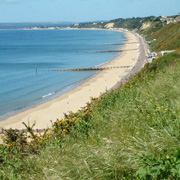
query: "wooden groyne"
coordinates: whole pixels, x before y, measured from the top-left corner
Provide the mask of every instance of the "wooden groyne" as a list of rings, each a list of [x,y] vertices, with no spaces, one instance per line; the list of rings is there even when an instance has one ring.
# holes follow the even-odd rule
[[[131,44],[136,44],[138,42],[130,42],[128,43],[123,43],[111,44],[104,44],[107,45],[118,45]]]
[[[133,66],[113,66],[111,67],[98,67],[86,68],[72,69],[63,69],[49,70],[47,71],[99,71],[112,69],[119,68],[129,68]]]
[[[105,53],[118,52],[130,51],[135,50],[139,50],[137,48],[135,49],[130,49],[118,50],[114,50],[100,51],[96,51],[90,53]]]

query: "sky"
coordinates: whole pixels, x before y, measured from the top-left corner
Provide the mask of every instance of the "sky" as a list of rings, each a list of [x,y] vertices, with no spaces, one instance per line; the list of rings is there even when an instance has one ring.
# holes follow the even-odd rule
[[[144,17],[153,15],[154,16],[164,16],[177,15],[180,11],[180,0],[0,0],[0,22],[63,22],[82,22],[104,20],[110,20],[118,18]]]

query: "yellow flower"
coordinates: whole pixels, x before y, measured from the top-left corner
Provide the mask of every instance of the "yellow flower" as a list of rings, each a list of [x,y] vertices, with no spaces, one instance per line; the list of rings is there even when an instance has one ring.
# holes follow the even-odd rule
[[[12,145],[12,143],[8,144],[7,143],[7,148],[10,148]]]
[[[63,129],[63,132],[67,132],[67,129]]]

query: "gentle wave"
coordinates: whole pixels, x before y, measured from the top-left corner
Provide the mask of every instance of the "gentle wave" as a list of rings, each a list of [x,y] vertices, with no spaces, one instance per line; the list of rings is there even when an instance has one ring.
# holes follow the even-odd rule
[[[48,94],[41,97],[44,98],[54,95],[52,94],[55,94],[55,92],[54,92],[50,93],[48,93]]]

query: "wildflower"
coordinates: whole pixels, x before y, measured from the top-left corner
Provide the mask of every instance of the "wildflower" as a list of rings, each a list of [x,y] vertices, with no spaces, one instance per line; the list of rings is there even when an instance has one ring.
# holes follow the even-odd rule
[[[10,143],[8,145],[7,143],[7,148],[9,148],[14,144]]]
[[[68,132],[67,129],[63,129],[63,132],[67,133]]]

